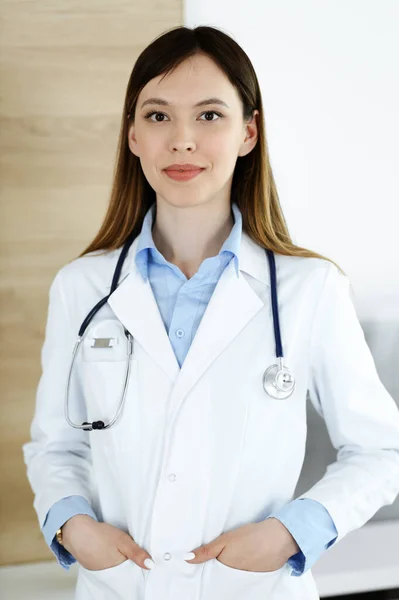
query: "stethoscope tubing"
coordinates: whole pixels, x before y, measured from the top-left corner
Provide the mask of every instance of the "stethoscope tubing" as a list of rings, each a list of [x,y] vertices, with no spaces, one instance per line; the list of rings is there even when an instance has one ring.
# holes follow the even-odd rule
[[[113,276],[109,294],[99,301],[90,311],[81,324],[73,351],[66,384],[64,408],[65,419],[71,427],[90,431],[108,429],[117,421],[124,405],[130,375],[131,363],[131,358],[133,351],[133,337],[125,327],[124,331],[128,341],[126,367],[122,394],[115,417],[107,425],[102,421],[85,422],[80,425],[73,423],[69,417],[69,392],[74,363],[81,344],[87,332],[87,327],[95,315],[108,300],[117,287],[122,267],[128,251],[135,238],[132,233],[127,239],[119,256]],[[295,387],[295,381],[288,368],[284,366],[278,306],[276,266],[274,254],[270,249],[266,249],[269,265],[271,285],[271,298],[275,344],[275,351],[278,364],[272,365],[265,371],[263,378],[263,388],[273,399],[285,399],[291,395]]]

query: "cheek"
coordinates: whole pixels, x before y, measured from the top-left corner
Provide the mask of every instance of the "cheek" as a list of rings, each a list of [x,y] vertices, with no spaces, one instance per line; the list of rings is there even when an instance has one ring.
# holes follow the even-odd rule
[[[205,137],[202,139],[198,149],[204,150],[204,155],[218,163],[224,163],[228,164],[235,161],[238,151],[237,137],[232,131],[231,133],[225,132],[219,132],[214,135]]]
[[[224,180],[234,170],[237,159],[238,149],[234,140],[219,139],[210,147],[209,152],[205,154],[212,165],[212,169],[218,174],[220,178]]]
[[[140,145],[141,153],[144,159],[148,162],[154,162],[161,151],[163,145],[162,136],[158,135],[146,135],[141,141]]]
[[[140,145],[140,161],[144,173],[149,180],[154,177],[156,170],[162,167],[165,155],[164,147],[160,141],[159,137],[155,136],[151,137],[147,136],[145,140],[141,140]]]

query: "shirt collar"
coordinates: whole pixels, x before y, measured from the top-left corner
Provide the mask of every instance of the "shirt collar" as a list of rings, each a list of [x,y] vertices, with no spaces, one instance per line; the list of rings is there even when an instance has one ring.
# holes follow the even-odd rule
[[[154,243],[152,233],[152,229],[156,207],[155,201],[148,210],[144,218],[142,227],[137,244],[135,259],[136,265],[142,276],[145,281],[148,279],[148,263],[149,251],[161,257],[159,252]],[[234,220],[234,224],[230,233],[220,250],[219,255],[226,252],[232,254],[235,264],[236,274],[239,278],[239,251],[241,242],[242,228],[242,217],[241,212],[236,203],[232,202],[232,209]]]

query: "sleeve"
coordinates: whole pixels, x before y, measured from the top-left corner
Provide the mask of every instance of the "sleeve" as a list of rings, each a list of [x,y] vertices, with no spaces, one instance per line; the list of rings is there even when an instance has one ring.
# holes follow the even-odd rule
[[[322,291],[316,308],[311,336],[310,353],[309,396],[314,407],[324,420],[333,446],[337,451],[337,460],[328,466],[323,477],[299,498],[307,498],[320,502],[330,514],[338,533],[335,543],[341,540],[347,533],[364,525],[382,506],[392,504],[399,492],[399,410],[394,400],[380,381],[371,352],[367,344],[350,295],[348,277],[342,274],[333,263],[329,263]]]
[[[299,576],[309,570],[320,557],[323,553],[333,542],[337,535],[337,531],[333,522],[327,510],[319,503],[309,499],[296,499],[283,506],[280,510],[270,515],[268,518],[273,517],[280,520],[289,531],[299,546],[300,550],[289,558],[287,562],[292,569],[291,576]]]
[[[92,508],[84,497],[80,496],[70,496],[60,500],[50,508],[43,526],[42,531],[47,544],[55,556],[60,565],[68,571],[70,565],[76,562],[76,558],[61,545],[57,541],[55,535],[58,529],[74,516],[78,514],[85,514],[98,521],[97,517]]]
[[[70,321],[61,286],[61,270],[56,275],[50,287],[48,312],[44,342],[41,353],[42,372],[37,389],[35,410],[30,429],[30,440],[22,446],[24,461],[27,467],[27,476],[34,494],[33,505],[42,529],[48,510],[61,499],[73,495],[83,496],[91,505],[92,495],[92,469],[90,439],[87,431],[70,427],[64,418],[64,404],[65,388],[73,350],[78,333],[72,325]],[[79,381],[79,377],[71,377],[70,401],[84,411],[84,398]],[[83,411],[81,415],[83,422],[86,416]]]

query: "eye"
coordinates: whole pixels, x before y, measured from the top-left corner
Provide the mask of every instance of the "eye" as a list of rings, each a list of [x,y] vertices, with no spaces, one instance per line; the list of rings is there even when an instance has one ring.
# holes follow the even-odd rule
[[[151,111],[144,116],[145,119],[150,121],[153,122],[163,122],[163,120],[160,120],[156,119],[155,121],[150,118],[154,115],[159,115],[166,116],[165,113],[158,111]],[[206,111],[199,116],[201,116],[209,114],[216,114],[219,118],[219,119],[215,119],[209,120],[211,119],[205,119],[205,121],[210,122],[216,121],[220,119],[225,117],[221,113],[211,110],[213,111]]]
[[[201,117],[203,115],[212,114],[216,114],[219,118],[223,118],[223,115],[220,113],[216,111],[210,110],[212,111],[207,111],[203,113],[202,113]],[[209,119],[206,119],[204,120],[209,121]],[[213,118],[211,122],[215,120]],[[216,120],[218,120],[217,118]]]

